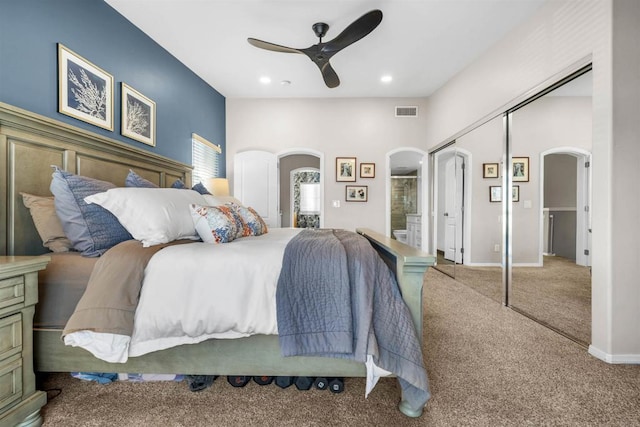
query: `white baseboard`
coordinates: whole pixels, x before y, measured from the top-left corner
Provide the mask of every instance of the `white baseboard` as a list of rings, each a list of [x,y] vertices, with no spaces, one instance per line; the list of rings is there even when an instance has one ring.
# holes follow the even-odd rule
[[[470,263],[466,263],[462,264],[465,266],[474,267],[502,267],[502,263],[477,263],[474,262]],[[515,267],[543,267],[543,264],[537,263],[516,263],[511,266]]]
[[[543,267],[543,264],[539,263],[513,263],[512,267]]]
[[[613,364],[640,364],[640,354],[611,354],[604,352],[590,344],[588,352],[593,356],[608,363]]]
[[[500,267],[503,265],[500,263],[465,263],[464,266],[473,267]]]

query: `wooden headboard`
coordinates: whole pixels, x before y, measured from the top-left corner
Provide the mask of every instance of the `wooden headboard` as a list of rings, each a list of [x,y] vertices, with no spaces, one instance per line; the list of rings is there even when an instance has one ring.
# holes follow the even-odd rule
[[[51,195],[49,188],[54,164],[72,173],[107,181],[122,187],[130,168],[146,179],[163,187],[170,186],[176,179],[182,179],[187,186],[191,185],[192,166],[187,165],[76,127],[5,104],[0,102],[0,164],[2,172],[0,176],[0,255],[32,255],[45,253],[47,249],[43,247],[28,210],[23,204],[20,191],[42,196]]]

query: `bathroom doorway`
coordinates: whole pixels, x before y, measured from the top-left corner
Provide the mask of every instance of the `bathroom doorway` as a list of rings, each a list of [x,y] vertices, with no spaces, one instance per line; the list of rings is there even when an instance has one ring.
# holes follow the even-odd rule
[[[427,209],[428,198],[425,193],[428,188],[426,181],[428,176],[427,171],[426,152],[413,148],[400,148],[387,153],[387,177],[386,235],[410,246],[422,249],[427,240],[427,228],[422,226],[423,216]]]

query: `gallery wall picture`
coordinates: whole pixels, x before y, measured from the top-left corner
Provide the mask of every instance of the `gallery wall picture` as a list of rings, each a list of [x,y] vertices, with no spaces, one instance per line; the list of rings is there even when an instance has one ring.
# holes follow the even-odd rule
[[[499,178],[499,164],[497,163],[483,163],[483,178]]]
[[[347,202],[368,202],[368,186],[346,185],[346,194],[345,198]]]
[[[58,42],[58,112],[108,130],[113,131],[113,109],[114,87],[113,76]]]
[[[490,186],[489,188],[490,192],[490,196],[489,201],[492,202],[502,202],[502,186]],[[520,185],[512,185],[512,202],[520,202]]]
[[[512,161],[513,169],[512,182],[529,182],[529,157],[513,157]]]
[[[489,188],[490,192],[489,197],[490,195],[489,201],[492,202],[501,202],[502,200],[502,187],[500,186],[490,186]]]
[[[336,182],[356,182],[356,157],[336,157]]]
[[[155,147],[156,107],[155,102],[123,82],[122,84],[121,97],[122,106],[121,111],[121,134],[127,137]]]
[[[519,185],[516,185],[512,186],[512,201],[515,202],[519,202],[520,200],[520,187]]]
[[[375,163],[360,163],[360,178],[375,178]]]

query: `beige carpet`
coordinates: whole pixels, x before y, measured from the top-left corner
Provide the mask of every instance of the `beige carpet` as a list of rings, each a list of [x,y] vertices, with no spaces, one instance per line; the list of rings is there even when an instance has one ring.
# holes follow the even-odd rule
[[[543,267],[514,267],[512,274],[512,291],[510,297],[510,306],[563,333],[587,347],[591,341],[591,278],[589,268],[576,265],[574,261],[562,257],[544,256]],[[474,289],[497,302],[502,303],[502,269],[498,267],[473,267],[461,265],[445,265],[441,269],[446,273],[454,276],[456,280]]]
[[[579,345],[434,270],[426,274],[425,303],[425,358],[433,395],[423,416],[416,420],[406,418],[397,411],[399,392],[395,379],[382,379],[368,399],[364,399],[364,379],[346,379],[346,390],[341,395],[319,390],[297,391],[294,386],[283,390],[274,385],[262,387],[252,383],[244,388],[234,388],[219,378],[211,388],[199,393],[189,392],[185,383],[116,383],[101,385],[76,380],[67,374],[44,374],[41,388],[47,388],[52,398],[42,411],[46,426],[419,426],[640,426],[640,366],[609,365],[592,357]]]

